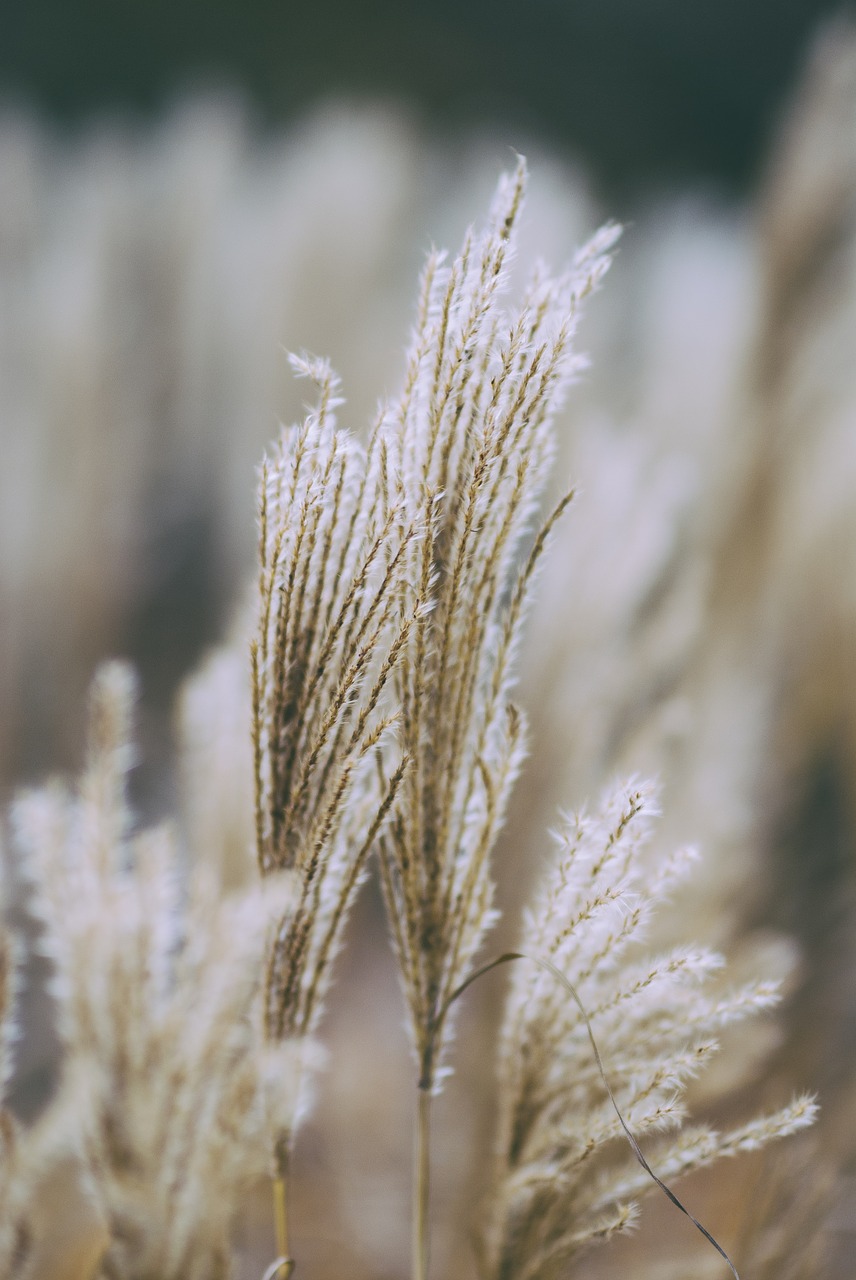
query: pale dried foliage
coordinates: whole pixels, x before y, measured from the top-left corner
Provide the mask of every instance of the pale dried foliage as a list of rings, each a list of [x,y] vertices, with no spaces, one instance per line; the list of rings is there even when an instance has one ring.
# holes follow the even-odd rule
[[[53,962],[60,1031],[66,1050],[65,1081],[55,1108],[56,1117],[79,1141],[88,1183],[111,1240],[97,1274],[107,1280],[226,1276],[230,1271],[229,1233],[237,1204],[248,1183],[268,1169],[268,1134],[288,1085],[289,1060],[276,1060],[264,1045],[260,992],[267,917],[281,913],[292,889],[279,881],[268,893],[221,900],[204,876],[187,879],[168,828],[134,834],[126,796],[127,775],[134,758],[130,722],[134,686],[128,669],[115,663],[102,669],[93,687],[86,768],[75,793],[57,786],[21,797],[12,811],[18,849],[34,877],[34,904],[44,926],[43,945]]]
[[[273,1042],[310,1037],[316,1025],[353,896],[365,874],[367,860],[392,807],[406,768],[406,758],[385,769],[377,766],[397,715],[385,695],[420,607],[420,593],[409,586],[407,551],[418,530],[391,492],[390,469],[398,467],[395,443],[381,426],[366,448],[335,426],[336,382],[325,362],[294,360],[297,369],[319,384],[319,405],[300,426],[285,431],[262,465],[259,502],[260,570],[257,632],[251,646],[255,824],[259,870],[264,878],[277,871],[295,874],[299,887],[294,906],[280,923],[268,957],[264,996],[266,1033]],[[293,1124],[280,1137],[287,1144]]]
[[[673,1130],[671,1136],[646,1150],[660,1178],[673,1178],[727,1155],[752,1150],[812,1123],[817,1109],[810,1099],[798,1098],[787,1108],[720,1135],[704,1127],[683,1127],[685,1087],[716,1052],[718,1032],[776,1003],[776,985],[763,981],[724,991],[715,980],[724,959],[711,951],[687,945],[653,957],[639,951],[652,915],[687,874],[696,856],[688,849],[641,863],[656,804],[650,787],[631,784],[608,795],[598,813],[568,816],[556,836],[558,856],[527,918],[521,948],[524,957],[545,957],[572,980],[589,1022],[552,973],[519,962],[507,1006],[499,1053],[500,1109],[495,1179],[484,1240],[484,1272],[500,1280],[539,1280],[559,1273],[581,1248],[625,1229],[637,1219],[636,1198],[655,1189],[650,1174],[636,1163],[593,1054],[590,1031],[595,1035],[617,1106],[635,1136]]]
[[[52,1271],[61,1280],[78,1280],[77,1262],[82,1259],[87,1278],[102,1245],[96,1228],[94,1249],[89,1232],[76,1230],[63,1240],[63,1207],[54,1203],[50,1212],[45,1212],[45,1194],[58,1171],[65,1173],[74,1168],[78,1146],[78,1132],[57,1107],[35,1124],[22,1125],[9,1104],[13,1093],[14,1047],[21,1034],[20,1021],[21,978],[24,950],[19,938],[0,928],[0,1280],[37,1280],[44,1272],[42,1264],[50,1251],[41,1247],[47,1229],[64,1247],[71,1270],[61,1264]],[[6,910],[8,886],[3,882],[0,904]],[[88,1217],[85,1212],[79,1216],[77,1226]]]
[[[470,232],[453,262],[433,253],[425,270],[401,395],[381,405],[366,444],[338,427],[339,384],[325,360],[292,360],[317,388],[317,403],[299,425],[284,429],[262,464],[259,489],[259,572],[249,664],[240,643],[218,653],[185,691],[181,713],[185,851],[167,827],[138,833],[127,801],[133,682],[124,666],[105,667],[94,684],[87,763],[76,791],[56,785],[25,796],[14,807],[16,840],[50,957],[66,1061],[58,1099],[32,1136],[2,1113],[0,1275],[24,1276],[38,1179],[57,1152],[77,1151],[109,1238],[96,1274],[107,1280],[215,1280],[233,1268],[232,1225],[248,1184],[271,1166],[284,1173],[317,1062],[318,1025],[354,898],[376,851],[423,1094],[434,1092],[449,1062],[450,1011],[496,919],[491,859],[524,753],[524,719],[511,694],[534,574],[569,496],[542,515],[557,446],[552,420],[581,362],[572,345],[580,306],[605,272],[617,232],[605,227],[557,278],[537,267],[518,298],[509,283],[526,174],[522,164],[500,184],[486,229]],[[718,854],[754,828],[749,799],[769,725],[772,677],[759,685],[742,644],[755,616],[720,588],[741,529],[741,494],[733,495],[736,429],[722,448],[717,431],[729,409],[719,401],[696,441],[676,460],[673,421],[651,445],[588,417],[571,453],[589,477],[589,514],[562,535],[580,541],[581,590],[565,611],[554,604],[537,653],[549,681],[534,721],[554,759],[522,808],[526,850],[559,791],[571,797],[642,756],[661,765],[674,830],[701,816]],[[723,1133],[683,1124],[687,1085],[715,1051],[719,1031],[774,1003],[773,983],[724,987],[719,955],[695,945],[658,952],[661,934],[733,931],[737,912],[718,909],[756,864],[713,858],[694,907],[669,926],[654,917],[696,863],[688,850],[665,856],[649,844],[652,790],[634,783],[609,793],[600,810],[561,820],[556,858],[527,917],[520,950],[552,961],[579,992],[620,1110],[666,1178],[764,1144],[812,1121],[808,1099]],[[480,1267],[491,1280],[544,1280],[573,1266],[581,1249],[629,1228],[652,1179],[634,1162],[599,1069],[584,1016],[554,975],[517,960],[498,1051],[498,1133],[481,1226]],[[0,1082],[7,1082],[14,966],[7,941],[0,941]],[[771,1229],[756,1276],[779,1275],[784,1237]],[[569,644],[575,667],[558,689],[557,637]],[[129,558],[130,526],[113,569]],[[260,877],[248,891],[253,846]],[[609,493],[621,519],[604,517]]]
[[[267,1026],[272,1037],[312,1033],[342,924],[372,845],[376,844],[423,1092],[435,1090],[446,1046],[450,1006],[468,978],[493,916],[489,858],[523,752],[522,717],[510,701],[512,667],[533,573],[567,497],[539,529],[534,521],[553,454],[552,416],[564,386],[579,365],[570,348],[579,305],[605,271],[616,230],[601,231],[558,280],[539,270],[515,310],[502,300],[526,175],[522,166],[500,186],[486,231],[470,234],[449,268],[434,254],[425,270],[403,394],[381,412],[365,453],[335,429],[336,385],[325,363],[297,362],[319,384],[319,407],[285,435],[261,472],[260,621],[252,647],[257,841],[261,871],[295,868],[302,885],[299,912],[286,918],[274,944],[268,978]],[[773,988],[764,982],[728,994],[699,992],[722,964],[713,953],[688,948],[645,962],[632,952],[654,904],[678,881],[687,858],[670,860],[650,881],[642,875],[641,850],[648,804],[643,790],[621,797],[596,820],[569,826],[558,880],[532,912],[525,949],[548,953],[580,988],[604,1039],[630,1123],[640,1129],[678,1127],[683,1115],[675,1095],[714,1051],[714,1032],[772,1003]],[[549,1274],[583,1244],[625,1228],[635,1217],[630,1198],[647,1190],[650,1175],[625,1161],[603,1164],[600,1148],[620,1134],[580,1019],[557,985],[540,975],[517,989],[501,1059],[502,1168],[496,1183],[485,1265],[498,1276]],[[789,1133],[814,1119],[814,1104],[800,1098],[789,1108],[724,1135],[688,1129],[660,1154],[666,1175],[677,1174]],[[390,734],[394,729],[398,766],[390,772]]]

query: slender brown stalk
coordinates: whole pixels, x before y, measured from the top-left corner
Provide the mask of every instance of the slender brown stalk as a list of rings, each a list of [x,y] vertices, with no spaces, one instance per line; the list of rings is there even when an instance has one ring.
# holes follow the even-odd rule
[[[276,1175],[273,1181],[273,1198],[275,1235],[277,1254],[288,1261],[289,1255],[288,1226],[288,1173],[287,1166]]]
[[[414,1152],[412,1261],[412,1280],[427,1280],[429,1259],[430,1229],[429,1225],[430,1205],[430,1117],[432,1092],[431,1088],[420,1085],[417,1091],[418,1097],[416,1117]]]

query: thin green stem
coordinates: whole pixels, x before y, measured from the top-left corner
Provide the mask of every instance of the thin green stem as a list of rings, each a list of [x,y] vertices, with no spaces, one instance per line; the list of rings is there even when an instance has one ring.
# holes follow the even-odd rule
[[[412,1280],[427,1280],[428,1272],[429,1246],[430,1162],[430,1121],[431,1087],[418,1087],[414,1159],[413,1202],[413,1237]]]

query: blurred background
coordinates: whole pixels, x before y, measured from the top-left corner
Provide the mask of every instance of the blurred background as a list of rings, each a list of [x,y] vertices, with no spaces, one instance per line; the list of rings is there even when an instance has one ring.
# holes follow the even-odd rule
[[[528,136],[579,158],[609,191],[635,195],[657,183],[698,181],[734,191],[751,185],[783,102],[793,85],[807,45],[822,18],[843,8],[836,0],[731,0],[691,7],[676,0],[534,0],[530,5],[474,0],[456,4],[447,0],[373,0],[367,3],[325,0],[309,5],[285,5],[266,0],[154,0],[147,4],[112,5],[101,0],[31,0],[27,4],[5,0],[0,75],[6,94],[68,130],[105,113],[149,122],[187,90],[238,88],[260,126],[277,130],[330,96],[397,103],[444,137],[484,125],[513,141]]]
[[[28,610],[51,612],[26,627],[17,608],[7,613],[0,761],[6,779],[71,761],[74,748],[57,721],[59,704],[78,695],[96,654],[119,645],[143,664],[149,696],[165,706],[180,675],[224,623],[249,546],[246,511],[225,512],[217,487],[225,482],[237,496],[277,419],[300,408],[277,351],[278,343],[327,351],[344,373],[357,423],[396,373],[415,272],[429,242],[455,240],[515,148],[541,160],[543,204],[557,194],[544,253],[559,252],[606,214],[632,223],[624,284],[643,290],[639,247],[682,206],[687,235],[700,218],[721,209],[723,226],[757,196],[817,32],[846,11],[827,0],[768,0],[689,7],[674,0],[605,0],[597,5],[538,0],[526,9],[499,3],[323,3],[301,6],[190,0],[142,5],[5,0],[0,58],[0,391],[5,449],[6,579],[17,579]],[[63,580],[66,603],[36,599],[39,573]]]
[[[513,148],[528,155],[531,175],[521,260],[559,262],[607,216],[628,224],[617,263],[581,332],[593,364],[568,403],[558,469],[581,493],[548,564],[521,671],[533,747],[499,858],[515,887],[500,889],[508,941],[558,805],[580,805],[618,772],[658,773],[664,790],[662,841],[696,840],[706,856],[681,915],[681,931],[728,947],[736,969],[780,972],[790,993],[782,1017],[733,1051],[733,1066],[697,1100],[715,1118],[778,1102],[798,1086],[818,1089],[825,1112],[809,1177],[832,1187],[814,1222],[830,1224],[824,1270],[774,1237],[745,1245],[755,1276],[851,1275],[856,1152],[856,478],[856,14],[823,0],[727,0],[696,6],[673,0],[554,0],[275,5],[263,0],[152,0],[147,4],[2,0],[0,118],[0,792],[81,762],[84,691],[100,658],[125,653],[141,668],[143,761],[137,773],[138,806],[147,816],[183,812],[188,842],[244,841],[242,777],[228,750],[198,798],[184,793],[174,706],[181,683],[234,626],[254,561],[254,470],[277,425],[302,410],[281,348],[327,353],[344,379],[344,424],[361,431],[380,395],[397,387],[418,271],[429,244],[456,247],[467,224],[482,214]],[[398,1275],[406,1246],[408,1071],[395,983],[372,890],[364,898],[327,1036],[349,1072],[329,1071],[318,1126],[306,1139],[302,1214],[307,1274]],[[458,1092],[448,1104],[445,1176],[439,1177],[437,1259],[457,1257],[465,1213],[478,1194],[488,1120],[465,1099],[484,1093],[485,1039],[461,1043]],[[37,1032],[21,1048],[22,1109],[36,1108],[52,1077],[50,1040]],[[740,1212],[719,1183],[701,1180],[697,1192],[727,1234]],[[487,1036],[501,985],[471,1015]],[[246,1275],[265,1263],[249,1222]]]

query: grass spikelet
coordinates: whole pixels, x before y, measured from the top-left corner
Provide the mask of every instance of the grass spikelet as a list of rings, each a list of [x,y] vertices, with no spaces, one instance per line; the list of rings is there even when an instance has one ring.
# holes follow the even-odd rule
[[[365,448],[335,424],[339,383],[325,361],[292,356],[294,371],[315,381],[319,399],[302,424],[284,430],[262,465],[259,490],[259,577],[257,621],[251,648],[255,824],[258,865],[263,877],[287,871],[295,880],[295,902],[278,924],[267,956],[264,991],[264,1023],[270,1044],[304,1041],[314,1033],[353,898],[365,875],[369,857],[389,819],[407,771],[409,757],[395,746],[400,716],[391,706],[391,687],[423,602],[407,575],[420,528],[401,502],[400,445],[384,424],[378,423]],[[280,1172],[287,1168],[297,1114],[271,1135]]]
[[[131,728],[134,682],[128,667],[113,663],[98,672],[91,695],[89,744],[85,771],[75,791],[56,786],[21,797],[14,811],[17,846],[34,871],[36,905],[45,926],[44,946],[55,964],[55,990],[68,1060],[57,1111],[76,1132],[91,1190],[109,1235],[101,1273],[119,1280],[205,1278],[229,1274],[229,1230],[246,1183],[267,1169],[267,1136],[273,1099],[264,1065],[260,973],[266,938],[265,919],[280,916],[294,892],[290,883],[271,883],[268,891],[222,900],[200,880],[187,897],[174,838],[167,827],[136,833],[126,797],[127,772],[134,757]]]
[[[426,530],[420,542],[407,545],[408,578],[431,603],[409,630],[394,687],[402,709],[400,737],[414,764],[403,781],[395,819],[380,839],[384,886],[408,1007],[421,1089],[434,1090],[443,1064],[452,1019],[439,1017],[453,991],[466,979],[493,915],[489,859],[524,751],[524,718],[511,701],[512,667],[531,580],[553,524],[568,502],[565,498],[539,532],[536,513],[553,451],[552,421],[564,387],[577,368],[571,345],[580,301],[597,285],[618,232],[606,229],[561,277],[537,276],[517,307],[503,302],[527,177],[523,161],[500,183],[485,232],[469,232],[460,253],[448,267],[433,258],[426,271],[404,393],[387,415],[403,458],[401,501],[410,521]]]
[[[560,1271],[581,1247],[600,1238],[604,1214],[618,1225],[626,1207],[658,1185],[674,1200],[664,1181],[739,1151],[748,1151],[812,1124],[817,1110],[812,1099],[800,1097],[785,1109],[725,1134],[681,1127],[684,1117],[681,1093],[718,1047],[710,1032],[768,1006],[775,997],[769,986],[744,988],[723,999],[705,991],[723,964],[717,954],[683,947],[658,958],[638,957],[646,925],[678,871],[678,859],[662,859],[642,875],[640,855],[647,842],[656,806],[651,788],[632,783],[608,795],[598,813],[567,817],[557,837],[558,855],[525,924],[521,954],[550,957],[536,971],[521,965],[513,977],[500,1045],[500,1110],[494,1179],[485,1226],[485,1274],[499,1280],[526,1274],[534,1280]],[[677,1132],[644,1158],[632,1134],[671,1130]],[[573,1001],[549,970],[554,968],[572,984]],[[696,1223],[721,1253],[720,1246]]]

